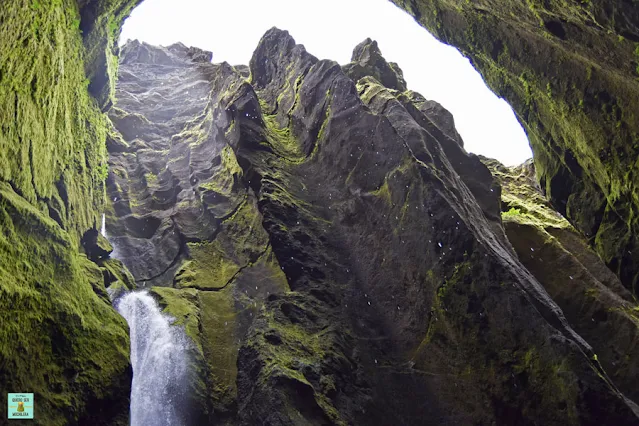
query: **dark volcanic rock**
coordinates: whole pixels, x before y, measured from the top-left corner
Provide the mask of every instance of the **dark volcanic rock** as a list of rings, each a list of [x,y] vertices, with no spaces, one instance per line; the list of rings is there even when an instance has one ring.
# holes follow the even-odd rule
[[[369,38],[355,47],[352,55],[351,62],[343,67],[345,74],[355,81],[365,76],[371,76],[375,78],[384,86],[389,89],[404,91],[407,89],[406,84],[404,80],[402,71],[396,63],[388,63],[382,56],[376,41],[373,41]]]
[[[113,209],[107,220],[110,239],[117,249],[120,257],[141,285],[171,285],[177,267],[188,251],[187,243],[210,239],[217,231],[222,220],[232,215],[247,198],[246,188],[237,186],[239,168],[233,155],[226,146],[222,129],[228,124],[218,108],[208,108],[214,83],[206,76],[218,69],[209,67],[211,54],[179,44],[161,50],[135,41],[125,46],[122,53],[117,105],[109,115],[120,135],[112,136],[110,163],[111,169],[107,183]],[[240,80],[229,65],[222,65],[219,71]]]
[[[561,308],[573,328],[592,345],[599,361],[622,392],[635,401],[639,401],[639,393],[635,385],[639,371],[638,353],[639,347],[639,315],[634,298],[616,276],[588,246],[587,242],[560,214],[556,213],[545,199],[535,181],[534,167],[530,161],[518,167],[508,168],[493,160],[483,159],[502,186],[502,215],[506,232],[522,263],[531,271]]]
[[[89,259],[97,263],[100,259],[105,259],[113,252],[113,248],[107,239],[103,236],[94,227],[86,232],[81,239],[81,243],[84,248],[86,254]]]
[[[639,185],[639,175],[636,171],[639,152],[639,83],[639,8],[636,1],[615,0],[556,2],[533,0],[474,0],[392,0],[442,41],[453,45],[469,58],[495,93],[508,101],[527,131],[533,151],[537,173],[542,189],[555,208],[583,233],[611,270],[617,274],[625,286],[636,294],[639,283],[639,200],[636,195]]]
[[[117,106],[109,113],[114,126],[109,139],[111,169],[107,183],[111,207],[107,214],[107,231],[115,249],[114,255],[128,267],[140,287],[163,286],[151,289],[165,310],[175,317],[195,343],[192,353],[192,408],[181,407],[184,413],[193,411],[193,424],[212,422],[234,424],[236,399],[237,354],[241,342],[266,297],[288,289],[288,284],[271,250],[268,235],[263,228],[256,198],[227,140],[226,132],[232,133],[234,125],[226,109],[238,90],[248,86],[243,77],[230,65],[209,63],[212,54],[178,44],[163,49],[132,41],[124,47],[117,90]],[[129,286],[125,276],[117,275],[117,265],[109,265],[108,279],[118,283],[117,288]]]
[[[559,307],[517,257],[501,226],[500,187],[477,156],[467,154],[450,118],[439,107],[406,88],[398,71],[390,89],[382,84],[385,62],[371,41],[357,47],[354,58],[363,71],[313,57],[284,32],[273,28],[262,38],[250,63],[250,82],[241,68],[193,61],[182,45],[161,49],[134,42],[123,49],[117,108],[110,116],[124,139],[113,138],[108,186],[113,206],[107,224],[116,250],[138,280],[174,287],[152,288],[161,303],[194,340],[194,394],[198,395],[203,421],[241,425],[354,424],[378,425],[397,424],[639,424],[633,403],[626,399],[609,379],[590,345],[571,328]]]

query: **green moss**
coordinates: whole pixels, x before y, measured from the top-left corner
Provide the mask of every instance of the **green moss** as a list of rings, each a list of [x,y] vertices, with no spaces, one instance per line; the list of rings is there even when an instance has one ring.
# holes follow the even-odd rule
[[[200,325],[199,322],[198,293],[196,289],[178,289],[163,287],[152,287],[149,291],[158,297],[159,304],[163,311],[175,319],[174,326],[183,326],[186,333],[197,347],[199,352],[202,353],[202,349],[199,332]]]
[[[36,199],[51,199],[58,196],[57,182],[64,181],[68,195],[65,212],[74,212],[72,217],[65,216],[61,218],[74,239],[96,222],[103,203],[103,182],[106,151],[104,142],[106,137],[105,122],[88,93],[85,84],[82,41],[77,29],[72,30],[73,23],[80,18],[75,1],[41,1],[38,8],[30,7],[32,3],[28,1],[13,2],[0,10],[0,20],[6,23],[0,30],[0,126],[3,130],[0,134],[0,180],[11,182],[27,201],[35,203]]]
[[[220,290],[214,291],[199,291],[192,289],[153,288],[166,312],[177,319],[176,324],[185,326],[188,335],[192,337],[197,346],[201,364],[197,379],[206,382],[207,391],[205,398],[210,401],[215,410],[227,411],[236,402],[237,354],[248,325],[247,319],[256,316],[262,302],[257,291],[248,293],[238,286],[248,284],[251,291],[254,286],[268,288],[273,292],[289,290],[286,279],[270,249],[267,249],[263,255],[243,269],[239,278]]]
[[[204,343],[201,320],[202,314],[200,307],[199,291],[192,289],[178,289],[162,287],[152,287],[150,291],[158,300],[163,312],[174,319],[173,326],[182,327],[192,342],[192,346],[188,347],[188,357],[189,365],[188,370],[189,396],[194,405],[190,408],[205,417],[209,407],[208,376],[208,367]],[[207,308],[216,309],[211,307]]]
[[[115,101],[115,86],[118,69],[117,42],[120,32],[120,28],[124,20],[140,0],[102,0],[98,2],[83,3],[83,8],[90,9],[84,13],[93,18],[93,24],[88,32],[83,35],[85,50],[85,69],[87,76],[91,82],[89,89],[101,108],[105,108]]]
[[[266,322],[262,326],[268,332],[250,336],[247,345],[258,350],[263,363],[258,380],[262,382],[261,386],[268,388],[270,381],[275,379],[295,381],[306,386],[312,391],[315,403],[334,424],[344,425],[348,424],[342,419],[331,398],[326,395],[335,385],[330,375],[323,375],[320,380],[322,384],[321,388],[314,388],[305,376],[300,367],[311,365],[320,365],[324,359],[328,359],[335,355],[330,334],[323,331],[313,332],[297,324],[293,324],[275,316],[273,310],[261,311],[261,318]],[[296,293],[290,292],[284,296],[296,301],[290,303],[300,303],[300,300],[295,298]],[[276,345],[266,342],[266,336],[282,342]]]
[[[158,178],[155,174],[151,172],[146,172],[148,173],[145,173],[144,177],[148,185],[155,185],[157,182]]]
[[[390,100],[395,98],[394,94],[398,92],[386,88],[372,77],[368,76],[362,78],[355,84],[360,98],[366,105],[370,104],[374,98],[379,97],[385,100]]]
[[[240,270],[241,266],[236,263],[217,240],[212,242],[188,243],[189,253],[191,259],[185,263],[177,274],[175,279],[178,286],[182,288],[191,287],[205,289],[219,289],[224,288],[234,275]]]
[[[277,120],[277,116],[264,114],[263,117],[266,129],[266,138],[269,145],[281,156],[293,162],[299,162],[304,160],[305,154],[299,141],[291,135],[289,127],[280,127]]]
[[[489,299],[505,300],[512,287],[510,282],[493,285],[487,288],[475,281],[486,262],[484,255],[474,252],[467,261],[455,265],[452,273],[446,277],[428,276],[423,286],[433,290],[428,326],[425,337],[409,357],[415,368],[430,375],[445,377],[455,381],[454,393],[463,395],[471,391],[478,391],[489,398],[497,398],[505,404],[521,412],[524,417],[538,415],[539,406],[552,410],[562,410],[567,419],[577,420],[577,404],[579,388],[574,385],[574,365],[571,358],[548,349],[545,342],[539,341],[539,347],[532,344],[530,338],[518,339],[517,343],[506,341],[494,348],[486,347],[485,342],[492,338],[499,339],[504,331],[495,321],[498,309]],[[525,397],[518,393],[517,386],[523,379],[526,384]],[[467,403],[462,399],[455,399],[463,407]],[[486,324],[491,324],[490,331]]]
[[[503,222],[514,222],[522,224],[532,225],[543,230],[549,227],[564,229],[572,229],[570,223],[563,217],[556,212],[544,197],[537,189],[533,180],[525,166],[505,167],[493,160],[484,160],[485,163],[502,186],[501,203],[509,209],[501,213]]]
[[[114,285],[118,286],[122,286],[126,289],[130,290],[134,289],[135,285],[135,279],[125,266],[124,266],[120,260],[109,258],[100,262],[100,266],[105,269],[114,281],[106,283],[108,288]]]
[[[93,289],[104,292],[104,281],[101,273],[94,264],[78,254],[69,235],[54,222],[14,192],[9,185],[0,182],[0,320],[3,325],[0,335],[0,357],[3,361],[3,374],[0,378],[0,387],[4,389],[28,389],[34,392],[38,407],[38,423],[45,425],[60,425],[77,423],[80,418],[94,415],[89,411],[102,407],[99,401],[110,401],[111,408],[119,407],[123,415],[112,423],[126,424],[129,384],[129,343],[126,323],[105,300],[97,295]]]
[[[209,374],[207,381],[209,383],[211,396],[219,405],[230,405],[236,396],[237,358],[240,338],[238,325],[236,321],[237,315],[233,295],[233,291],[230,287],[220,291],[212,292],[198,292],[198,299],[201,315],[202,343]]]
[[[202,289],[220,289],[225,287],[236,275],[240,270],[258,259],[268,247],[268,236],[261,223],[261,216],[253,199],[249,199],[242,202],[233,215],[224,220],[215,240],[196,243],[188,243],[190,260],[186,261],[176,276],[176,282],[179,287],[190,287]]]
[[[503,212],[502,215],[502,219],[508,219],[512,217],[517,216],[521,214],[521,210],[513,207],[511,207],[507,212]]]
[[[371,194],[380,198],[387,202],[390,205],[392,205],[392,198],[390,190],[388,183],[389,182],[385,179],[383,184],[376,190],[371,192]]]
[[[3,325],[0,335],[0,357],[3,361],[0,389],[28,389],[34,392],[37,403],[37,424],[52,425],[90,423],[95,413],[119,413],[104,421],[114,424],[127,424],[130,383],[127,324],[113,309],[107,299],[101,270],[78,253],[80,235],[99,222],[104,200],[104,181],[106,169],[106,121],[88,92],[83,41],[78,29],[80,17],[76,0],[17,0],[0,7],[0,138],[0,320]]]
[[[221,165],[216,171],[209,181],[200,184],[199,188],[203,197],[207,196],[207,192],[210,191],[227,196],[231,196],[235,189],[238,182],[243,174],[243,172],[231,147],[227,145],[222,150],[220,154],[221,161]]]

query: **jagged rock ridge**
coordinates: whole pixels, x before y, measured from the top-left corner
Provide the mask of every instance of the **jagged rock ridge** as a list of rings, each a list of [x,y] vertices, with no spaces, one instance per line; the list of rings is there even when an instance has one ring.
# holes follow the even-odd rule
[[[284,31],[272,29],[262,38],[250,62],[250,81],[244,69],[208,62],[210,55],[178,45],[162,49],[134,42],[123,49],[116,108],[109,114],[115,126],[109,141],[111,170],[107,184],[112,206],[107,223],[116,251],[131,269],[139,285],[155,285],[152,290],[194,340],[193,367],[197,421],[236,424],[637,424],[636,407],[615,388],[590,346],[568,324],[558,306],[517,257],[501,226],[500,187],[478,157],[466,153],[448,115],[438,106],[406,88],[398,66],[384,61],[375,43],[368,40],[355,49],[352,63],[345,66],[311,56]]]
[[[0,311],[2,315],[0,389],[28,388],[36,392],[40,424],[126,424],[131,372],[128,363],[126,325],[107,304],[104,284],[121,288],[132,285],[132,278],[114,259],[97,259],[98,267],[82,254],[81,240],[92,256],[96,252],[90,243],[99,223],[103,192],[105,123],[99,110],[111,106],[117,65],[115,42],[123,19],[140,0],[69,0],[46,2],[22,0],[5,4],[0,10],[0,112],[0,218]],[[637,85],[636,76],[637,9],[632,2],[618,0],[565,3],[464,1],[396,1],[436,35],[460,47],[484,75],[489,85],[511,103],[528,128],[542,185],[555,205],[580,230],[629,289],[636,283],[636,244],[635,185]],[[170,310],[196,335],[197,330],[225,330],[207,325],[211,319],[222,325],[237,316],[233,304],[214,303],[214,311],[197,302],[204,292],[194,289],[158,289]],[[501,406],[498,398],[475,414],[497,407],[504,423],[522,414],[533,416],[513,401]],[[625,361],[616,372],[608,369],[614,360],[615,345],[611,345],[608,361],[599,342],[592,341],[606,369],[616,380],[628,365]],[[596,303],[587,303],[586,318],[592,308],[625,306],[602,291]],[[314,391],[321,388],[299,361],[286,374],[302,371],[313,388],[313,400],[325,401]],[[288,342],[301,336],[293,326],[283,338],[267,333],[268,342]],[[552,295],[556,280],[550,282],[522,257]],[[576,258],[587,254],[564,239],[560,244]],[[328,376],[321,376],[322,394],[334,396]],[[531,387],[530,376],[518,367],[513,375]],[[612,282],[597,266],[596,280],[605,285]],[[466,394],[474,395],[495,383],[486,381]],[[540,364],[532,351],[525,364],[532,368]],[[584,336],[589,327],[579,328],[565,307],[568,319]],[[406,413],[414,409],[413,395],[407,395]],[[418,401],[443,401],[450,393]],[[245,401],[251,386],[245,386],[238,401]],[[358,404],[343,404],[339,412],[343,414]],[[220,352],[217,359],[236,360],[226,352]],[[236,67],[243,77],[249,77],[248,67]],[[228,369],[228,381],[235,383],[233,367]],[[23,352],[38,362],[23,363]],[[372,75],[381,79],[385,70],[377,69]],[[209,301],[223,293],[206,292]],[[206,334],[204,341],[215,340],[215,333]],[[588,289],[599,288],[590,277]],[[432,114],[427,115],[449,136]],[[249,323],[253,311],[243,311]],[[221,332],[230,343],[235,336]],[[477,198],[493,206],[491,198]],[[451,381],[451,376],[430,376]],[[283,402],[282,392],[272,397]],[[360,387],[366,396],[372,388]],[[464,179],[469,189],[474,179]],[[220,306],[230,307],[222,316]],[[469,366],[468,375],[478,374]],[[604,315],[596,314],[598,324]]]

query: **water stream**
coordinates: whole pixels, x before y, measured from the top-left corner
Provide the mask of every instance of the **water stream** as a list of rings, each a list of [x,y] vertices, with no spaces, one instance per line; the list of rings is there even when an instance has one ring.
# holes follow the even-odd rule
[[[184,426],[183,411],[180,407],[181,401],[187,393],[187,372],[189,342],[182,329],[171,325],[172,318],[162,313],[156,301],[145,291],[128,292],[115,302],[116,309],[126,320],[130,326],[131,356],[133,375],[130,408],[130,426]]]

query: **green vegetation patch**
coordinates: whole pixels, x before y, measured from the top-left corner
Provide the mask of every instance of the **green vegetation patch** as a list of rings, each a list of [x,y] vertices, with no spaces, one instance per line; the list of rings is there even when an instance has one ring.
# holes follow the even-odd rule
[[[227,405],[236,397],[237,359],[241,336],[239,330],[232,287],[228,287],[222,290],[213,292],[209,291],[198,292],[198,297],[201,313],[202,340],[205,357],[208,367],[208,381],[212,398],[222,404]]]
[[[227,145],[223,149],[220,154],[221,161],[220,166],[210,180],[199,185],[199,188],[205,197],[207,191],[210,191],[221,194],[229,198],[237,188],[236,186],[239,180],[243,176],[243,171],[239,165],[236,157],[231,147]]]
[[[128,328],[125,322],[106,301],[94,292],[94,288],[104,292],[104,281],[99,269],[84,256],[78,254],[70,236],[56,223],[15,193],[8,184],[0,183],[0,321],[3,325],[0,334],[0,356],[3,374],[0,378],[0,389],[27,389],[34,392],[38,407],[38,423],[45,425],[60,425],[73,424],[90,415],[92,410],[117,408],[122,413],[112,424],[126,424],[128,417],[128,396],[130,391],[129,350]]]
[[[202,354],[202,350],[199,333],[199,314],[197,289],[177,289],[165,287],[152,287],[151,292],[157,296],[159,304],[163,311],[175,319],[174,326],[184,326],[185,332],[192,340]]]
[[[192,243],[188,243],[190,258],[181,268],[176,277],[176,282],[180,288],[191,287],[205,289],[219,289],[224,288],[234,275],[240,270],[241,266],[227,253],[218,240],[210,242]]]
[[[226,286],[240,270],[258,259],[266,250],[268,243],[268,235],[262,226],[262,219],[254,199],[249,198],[240,205],[234,214],[223,222],[215,240],[196,243],[188,243],[190,258],[183,266],[176,277],[177,286],[205,289],[220,289]]]
[[[0,180],[11,182],[14,188],[28,201],[35,204],[37,200],[44,200],[53,205],[56,199],[61,222],[74,239],[98,220],[97,215],[102,209],[104,190],[103,180],[106,161],[106,121],[88,92],[84,69],[82,40],[77,25],[79,15],[76,2],[71,0],[45,0],[41,1],[17,0],[0,8],[0,82]]]

